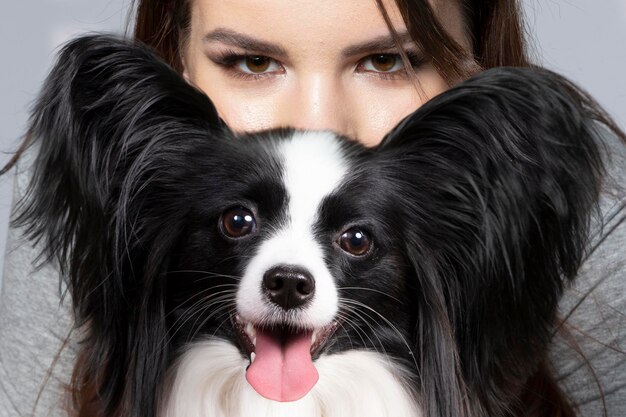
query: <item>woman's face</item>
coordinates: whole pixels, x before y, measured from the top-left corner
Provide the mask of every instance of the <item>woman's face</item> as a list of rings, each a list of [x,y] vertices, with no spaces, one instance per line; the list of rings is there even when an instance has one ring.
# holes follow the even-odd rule
[[[383,2],[396,30],[406,42],[405,47],[417,74],[423,94],[408,77],[391,36],[374,0],[192,0],[191,27],[183,55],[184,75],[188,81],[204,91],[214,102],[222,118],[236,131],[252,131],[282,126],[312,129],[329,129],[357,139],[367,145],[377,144],[389,130],[426,100],[445,90],[448,86],[408,38],[405,25],[393,0]],[[453,0],[431,0],[439,19],[455,40],[467,48],[468,43],[460,10]]]

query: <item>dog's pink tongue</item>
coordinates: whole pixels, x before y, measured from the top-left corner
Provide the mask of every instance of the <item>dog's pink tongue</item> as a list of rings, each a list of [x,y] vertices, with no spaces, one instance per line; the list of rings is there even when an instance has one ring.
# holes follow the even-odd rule
[[[312,333],[308,332],[286,335],[281,335],[270,332],[257,330],[256,337],[255,359],[247,369],[246,378],[255,391],[264,397],[275,401],[286,402],[298,400],[303,397],[311,390],[318,380],[319,376],[317,371],[312,362],[311,353]]]

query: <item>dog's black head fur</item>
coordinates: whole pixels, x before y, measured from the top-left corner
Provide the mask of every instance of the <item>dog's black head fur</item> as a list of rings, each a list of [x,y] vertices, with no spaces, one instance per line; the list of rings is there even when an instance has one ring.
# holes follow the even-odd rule
[[[426,417],[518,414],[524,407],[515,401],[545,356],[563,287],[575,276],[583,256],[590,211],[598,194],[602,170],[595,128],[586,108],[586,98],[561,77],[544,70],[506,68],[487,71],[436,97],[404,120],[375,148],[367,149],[346,139],[340,143],[352,169],[338,189],[322,202],[313,236],[325,245],[324,259],[336,282],[344,315],[353,307],[359,309],[350,326],[340,326],[322,349],[325,354],[356,348],[383,350],[412,371],[414,389]],[[212,103],[144,47],[101,35],[77,39],[64,48],[34,109],[29,135],[40,148],[35,164],[32,183],[17,220],[33,239],[42,241],[48,258],[57,258],[68,281],[78,324],[88,326],[75,376],[82,416],[154,416],[167,368],[185,343],[210,334],[237,340],[232,321],[232,295],[252,251],[285,220],[286,192],[281,181],[281,161],[270,149],[295,132],[287,129],[237,136],[221,122]],[[264,224],[253,237],[233,243],[220,236],[218,224],[225,210],[245,204],[253,204],[257,221]],[[338,230],[356,221],[374,240],[367,257],[346,257],[332,243]],[[231,289],[230,295],[207,310],[196,307],[205,296]]]

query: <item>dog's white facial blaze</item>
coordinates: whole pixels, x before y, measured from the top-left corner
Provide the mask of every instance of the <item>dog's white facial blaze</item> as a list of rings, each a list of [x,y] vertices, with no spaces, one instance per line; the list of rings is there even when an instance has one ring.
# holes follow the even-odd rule
[[[282,228],[274,231],[270,238],[261,244],[256,253],[247,266],[237,293],[237,310],[243,321],[266,322],[274,316],[277,310],[265,297],[262,290],[262,282],[265,272],[277,265],[293,265],[309,270],[315,281],[315,293],[310,303],[295,315],[291,314],[297,325],[309,328],[317,328],[327,325],[333,320],[338,308],[338,297],[335,282],[325,263],[323,249],[314,238],[314,225],[318,217],[318,210],[323,199],[335,190],[347,172],[348,165],[337,138],[331,132],[312,132],[308,133],[297,133],[289,140],[282,143],[278,149],[284,164],[283,178],[289,201],[287,212],[288,220]]]
[[[320,377],[319,381],[309,394],[297,401],[284,403],[268,400],[256,393],[244,378],[246,361],[232,344],[222,340],[216,339],[191,346],[172,368],[167,380],[165,401],[160,405],[159,417],[285,417],[289,416],[310,417],[421,417],[421,411],[407,387],[406,376],[410,373],[380,353],[352,350],[339,354],[321,357],[317,362]]]

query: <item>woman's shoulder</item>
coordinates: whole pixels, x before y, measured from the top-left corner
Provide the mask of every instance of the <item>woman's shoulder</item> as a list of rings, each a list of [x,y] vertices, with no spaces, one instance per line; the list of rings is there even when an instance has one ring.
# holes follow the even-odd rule
[[[0,417],[6,417],[19,415],[50,416],[63,416],[62,393],[71,373],[74,355],[74,344],[70,337],[72,323],[69,297],[61,302],[58,270],[49,264],[37,269],[32,266],[40,250],[24,240],[22,229],[10,227],[6,248],[0,300]],[[17,166],[14,190],[14,203],[24,194],[29,178],[29,169],[32,151]],[[33,403],[38,405],[33,411]]]
[[[626,144],[614,135],[606,132],[601,135],[603,143],[603,156],[606,172],[599,204],[599,211],[593,222],[591,240],[587,255],[575,284],[567,290],[561,304],[561,316],[566,319],[564,329],[570,334],[557,337],[551,354],[559,378],[563,386],[584,416],[602,416],[605,405],[608,417],[626,416]]]

